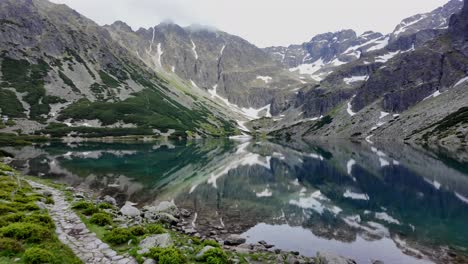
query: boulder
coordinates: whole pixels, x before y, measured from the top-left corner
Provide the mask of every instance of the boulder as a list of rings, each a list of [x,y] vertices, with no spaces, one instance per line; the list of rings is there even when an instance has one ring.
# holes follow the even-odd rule
[[[354,260],[343,257],[332,253],[326,252],[317,252],[316,263],[317,264],[356,264],[356,262]]]
[[[198,260],[202,259],[206,252],[212,249],[214,249],[214,247],[210,246],[205,246],[203,249],[198,252],[195,258]]]
[[[152,223],[157,222],[167,223],[173,225],[177,224],[180,220],[172,215],[168,213],[154,211],[150,211],[146,210],[144,213],[144,218],[148,220],[148,222]]]
[[[106,195],[102,200],[102,201],[110,204],[114,206],[118,205],[117,204],[117,203],[116,199],[108,195]]]
[[[229,235],[226,239],[224,243],[225,245],[229,245],[234,246],[240,245],[246,242],[246,239],[242,237],[239,235]]]
[[[120,211],[123,215],[131,217],[135,217],[141,215],[140,210],[133,206],[133,203],[127,201],[124,206],[120,209]]]
[[[150,214],[156,214],[165,213],[171,215],[175,217],[180,217],[181,213],[179,209],[177,207],[173,202],[164,201],[155,206],[147,206],[143,207],[144,211]]]
[[[140,242],[139,246],[141,249],[136,253],[140,254],[144,254],[149,252],[150,248],[158,247],[161,248],[165,248],[169,247],[173,245],[173,241],[168,233],[163,234],[153,235],[144,239]]]
[[[157,262],[153,259],[147,259],[142,263],[145,264],[157,264]]]

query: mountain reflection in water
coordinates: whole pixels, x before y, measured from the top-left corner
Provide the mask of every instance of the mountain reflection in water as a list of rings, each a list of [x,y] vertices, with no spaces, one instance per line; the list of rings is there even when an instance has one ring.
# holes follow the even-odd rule
[[[199,142],[138,144],[106,143],[49,144],[42,146],[4,149],[16,155],[13,165],[29,174],[49,178],[104,195],[111,195],[121,203],[128,200],[142,204],[154,204],[164,200],[174,200],[178,206],[196,212],[193,224],[201,233],[207,234],[214,227],[224,228],[230,233],[242,233],[252,244],[262,239],[283,249],[298,251],[313,257],[317,251],[331,251],[354,259],[360,263],[370,263],[371,259],[378,259],[388,263],[426,263],[430,251],[438,252],[442,246],[449,246],[462,254],[466,254],[468,242],[468,165],[445,158],[441,159],[433,153],[398,144],[374,144],[346,142],[315,142],[311,143],[293,142],[287,146],[266,141],[259,142],[220,140],[208,140]],[[413,256],[425,256],[419,260]]]

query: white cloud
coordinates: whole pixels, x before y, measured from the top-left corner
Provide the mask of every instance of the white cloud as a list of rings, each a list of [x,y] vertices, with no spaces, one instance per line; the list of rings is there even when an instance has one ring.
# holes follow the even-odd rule
[[[395,0],[391,1],[377,0],[354,0],[350,1],[332,0],[231,0],[51,0],[54,2],[67,4],[79,12],[101,24],[109,24],[116,20],[121,20],[126,22],[135,29],[142,27],[148,28],[168,19],[183,26],[194,24],[204,24],[216,27],[229,33],[241,36],[259,46],[282,45],[305,42],[315,34],[347,28],[354,29],[361,33],[368,30],[378,31],[388,33],[404,18],[415,14],[429,11],[447,2],[449,0]]]

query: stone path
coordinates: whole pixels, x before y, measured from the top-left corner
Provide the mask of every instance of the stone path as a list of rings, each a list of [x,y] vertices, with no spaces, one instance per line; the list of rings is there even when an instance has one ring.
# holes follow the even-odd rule
[[[106,244],[96,237],[94,233],[90,232],[78,216],[71,208],[70,203],[66,201],[64,194],[60,191],[54,188],[31,181],[28,181],[32,187],[51,193],[55,203],[47,206],[49,213],[56,225],[56,232],[61,242],[70,247],[73,252],[85,263],[96,264],[101,263],[106,264],[110,263],[114,264],[138,264],[132,257],[126,257],[119,255]]]

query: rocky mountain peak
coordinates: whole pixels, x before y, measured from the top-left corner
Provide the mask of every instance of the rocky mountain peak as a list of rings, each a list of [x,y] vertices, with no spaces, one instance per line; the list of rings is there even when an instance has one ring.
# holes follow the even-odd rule
[[[109,26],[116,30],[118,30],[126,32],[133,32],[132,28],[129,25],[122,21],[118,20],[119,21],[116,21],[112,24]]]

